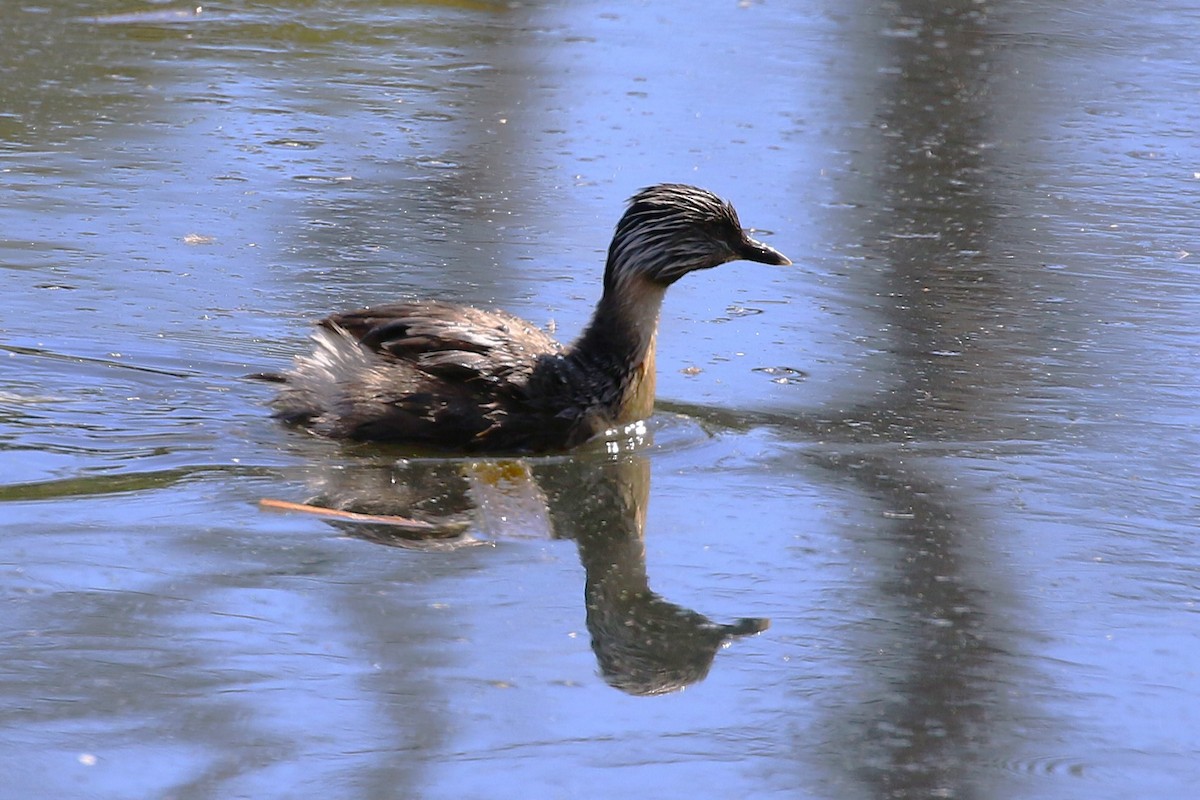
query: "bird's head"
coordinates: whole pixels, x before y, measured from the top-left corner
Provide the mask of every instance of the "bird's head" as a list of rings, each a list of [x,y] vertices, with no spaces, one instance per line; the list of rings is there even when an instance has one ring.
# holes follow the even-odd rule
[[[710,268],[735,260],[748,260],[773,265],[787,265],[792,262],[780,252],[750,236],[741,226],[736,212],[732,205],[709,191],[684,184],[660,184],[643,189],[632,197],[628,208],[617,225],[609,250],[605,278],[605,291],[616,289],[620,283],[636,276],[666,287],[691,271]]]

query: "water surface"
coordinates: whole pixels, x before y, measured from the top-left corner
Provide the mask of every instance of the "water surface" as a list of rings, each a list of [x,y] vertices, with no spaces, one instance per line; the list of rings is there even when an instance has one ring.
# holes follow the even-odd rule
[[[0,569],[6,616],[0,630],[0,797],[555,797],[1068,798],[1187,797],[1200,775],[1198,735],[1200,431],[1195,414],[1200,77],[1188,31],[1200,17],[1185,5],[970,3],[637,5],[534,3],[236,2],[209,4],[50,1],[13,3],[0,12],[0,277]],[[740,263],[689,277],[669,293],[660,343],[660,409],[643,434],[560,458],[466,462],[326,442],[275,426],[262,407],[270,389],[244,376],[285,366],[321,313],[398,297],[432,296],[503,307],[570,337],[587,321],[612,225],[634,189],[663,179],[700,183],[734,200],[744,222],[798,263],[790,270]],[[410,514],[435,526],[431,536],[260,509],[262,497]]]

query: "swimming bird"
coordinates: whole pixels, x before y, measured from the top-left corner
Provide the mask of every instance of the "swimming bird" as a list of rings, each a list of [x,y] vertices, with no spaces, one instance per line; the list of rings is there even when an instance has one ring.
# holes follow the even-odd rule
[[[533,324],[508,313],[437,301],[396,302],[333,315],[320,321],[313,353],[297,357],[293,370],[278,378],[285,384],[272,403],[276,417],[324,436],[341,439],[401,442],[424,448],[462,452],[543,452],[569,449],[607,431],[642,420],[652,414],[655,391],[655,345],[661,305],[667,288],[686,274],[736,260],[788,266],[789,258],[743,231],[733,206],[708,190],[666,182],[636,192],[617,225],[607,255],[602,294],[589,324],[573,343],[564,347]]]

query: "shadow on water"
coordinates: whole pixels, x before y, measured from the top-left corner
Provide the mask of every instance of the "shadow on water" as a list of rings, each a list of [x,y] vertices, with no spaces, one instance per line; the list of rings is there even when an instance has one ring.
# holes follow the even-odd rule
[[[876,625],[865,639],[861,679],[874,688],[869,701],[826,722],[854,763],[836,765],[882,798],[975,797],[980,763],[1002,758],[994,732],[1007,726],[1007,703],[996,679],[1003,673],[1004,637],[990,607],[1008,592],[989,576],[982,584],[973,567],[986,561],[987,525],[955,495],[953,466],[917,456],[921,445],[1005,437],[1005,432],[980,429],[990,404],[1013,388],[1004,384],[1011,373],[991,363],[1004,349],[988,347],[988,334],[997,334],[996,316],[1012,289],[996,266],[997,254],[986,251],[994,218],[984,157],[989,107],[986,10],[977,4],[902,0],[889,6],[890,47],[877,89],[877,124],[881,139],[857,157],[865,191],[875,196],[880,212],[867,218],[861,236],[880,261],[878,295],[892,300],[880,308],[895,385],[833,425],[822,425],[820,435],[859,445],[888,444],[862,453],[819,456],[813,462],[858,486],[883,509],[887,522],[864,551],[878,567],[878,606],[887,623]]]
[[[486,543],[470,533],[480,527],[496,537],[550,535],[575,541],[586,574],[584,598],[592,648],[606,683],[631,695],[656,695],[677,691],[706,678],[717,652],[736,638],[765,631],[770,620],[746,617],[729,624],[718,624],[702,614],[666,600],[649,587],[644,542],[651,467],[647,457],[633,453],[596,454],[517,460],[402,459],[396,462],[353,467],[322,475],[310,505],[366,515],[400,518],[418,523],[415,527],[372,521],[330,521],[346,534],[380,544],[415,549],[441,550]]]

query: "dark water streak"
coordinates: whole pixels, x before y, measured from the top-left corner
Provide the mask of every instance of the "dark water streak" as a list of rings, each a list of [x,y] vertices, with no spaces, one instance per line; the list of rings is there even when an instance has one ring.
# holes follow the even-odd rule
[[[984,155],[990,109],[988,17],[976,3],[899,2],[890,8],[891,49],[882,59],[888,68],[875,90],[879,142],[858,167],[882,211],[864,219],[860,237],[881,261],[879,295],[887,298],[885,347],[900,381],[870,406],[852,413],[869,424],[851,429],[858,441],[874,436],[898,446],[862,460],[830,459],[829,467],[862,485],[870,497],[898,513],[872,554],[891,567],[879,588],[891,624],[863,641],[876,660],[883,653],[887,669],[862,676],[886,698],[867,713],[837,720],[835,737],[859,755],[858,777],[885,798],[977,797],[978,764],[997,755],[993,731],[1006,721],[1004,694],[994,677],[1004,642],[989,608],[997,586],[980,586],[969,565],[983,557],[993,532],[972,512],[967,496],[946,493],[954,471],[928,459],[916,467],[903,451],[908,441],[979,439],[978,421],[998,416],[987,406],[1013,389],[995,381],[996,361],[1004,351],[987,340],[999,316],[989,309],[1010,305],[1013,292],[987,243],[996,238],[988,223],[997,216]]]

